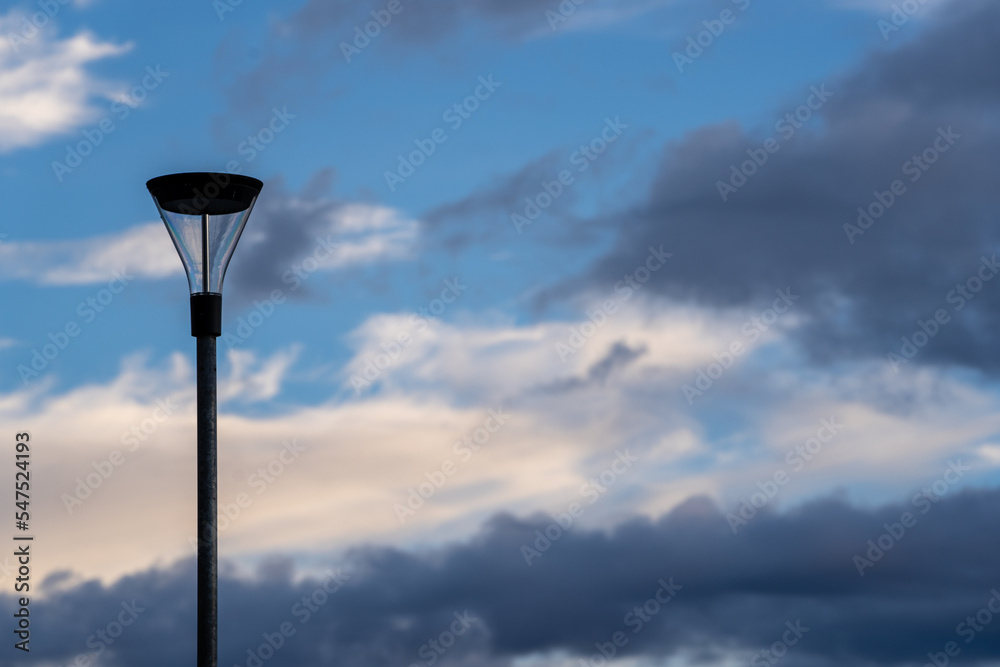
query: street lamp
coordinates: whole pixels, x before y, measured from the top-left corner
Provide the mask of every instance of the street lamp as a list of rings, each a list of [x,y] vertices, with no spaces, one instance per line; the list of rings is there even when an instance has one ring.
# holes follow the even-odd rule
[[[197,558],[197,667],[217,667],[217,399],[216,338],[221,335],[222,291],[223,279],[231,257],[262,186],[261,181],[246,176],[220,173],[184,173],[162,176],[149,180],[146,185],[157,207],[184,265],[191,293],[191,333],[197,340],[197,490],[198,537]]]

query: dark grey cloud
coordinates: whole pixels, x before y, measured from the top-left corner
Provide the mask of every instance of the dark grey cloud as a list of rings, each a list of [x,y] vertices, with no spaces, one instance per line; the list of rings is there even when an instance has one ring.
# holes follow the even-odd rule
[[[550,3],[546,0],[483,0],[476,2],[457,0],[441,0],[432,4],[420,4],[407,0],[399,0],[403,10],[391,19],[396,26],[391,32],[393,37],[407,42],[416,43],[438,40],[456,29],[466,20],[495,20],[503,23],[498,28],[506,32],[513,30],[513,24],[522,24],[527,15],[533,15],[543,23],[545,9]],[[370,12],[384,10],[387,3],[382,2],[346,3],[331,3],[318,0],[311,0],[288,22],[291,26],[308,34],[349,23],[362,25],[373,18]],[[351,8],[345,12],[343,4],[347,4]]]
[[[566,168],[566,158],[560,151],[552,151],[526,164],[512,173],[504,174],[493,179],[493,184],[477,190],[460,199],[432,208],[420,216],[435,244],[456,252],[481,244],[504,247],[515,247],[520,244],[510,242],[517,229],[510,219],[513,214],[523,214],[527,201],[535,199],[543,191],[543,183],[556,180],[560,171]],[[531,232],[533,236],[545,235],[549,242],[561,243],[580,242],[578,229],[575,234],[565,229],[573,226],[573,206],[578,200],[579,188],[566,186],[552,206],[558,213],[560,226],[544,224],[551,219],[548,211],[529,225],[521,228],[522,233]]]
[[[237,307],[245,305],[256,299],[268,299],[274,290],[280,290],[283,296],[292,299],[308,298],[321,281],[335,280],[345,284],[355,284],[360,279],[367,277],[370,267],[363,263],[337,266],[329,253],[336,253],[346,244],[359,242],[366,231],[349,228],[343,216],[344,208],[356,203],[343,201],[332,194],[337,174],[332,168],[316,172],[298,193],[289,191],[281,177],[267,182],[253,211],[226,279],[226,291],[232,293],[233,303]]]
[[[241,299],[258,298],[268,295],[274,289],[289,291],[291,284],[285,282],[286,274],[316,245],[319,238],[325,239],[331,232],[331,222],[344,203],[332,198],[330,192],[336,175],[331,169],[316,174],[300,196],[288,191],[282,178],[274,179],[266,183],[259,198],[240,244],[238,261],[234,261],[226,279],[227,288],[231,288]],[[303,284],[293,296],[304,296],[307,292],[308,284]]]
[[[625,341],[616,341],[608,349],[607,353],[589,367],[583,377],[572,377],[544,385],[541,389],[541,393],[554,394],[561,394],[583,388],[589,385],[604,385],[613,373],[628,366],[646,354],[648,350],[645,346],[630,347]]]
[[[598,206],[621,206],[620,201],[633,201],[640,189],[630,183],[621,186],[609,184],[607,178],[646,159],[643,148],[652,139],[652,132],[638,128],[633,129],[627,125],[629,136],[618,139],[614,146],[581,169],[580,150],[593,137],[580,135],[579,143],[561,146],[529,161],[513,171],[490,177],[487,183],[458,199],[435,206],[419,215],[426,232],[426,243],[458,252],[479,246],[509,250],[518,254],[541,250],[540,256],[556,257],[575,249],[603,244],[609,233],[579,212],[579,203],[586,198],[599,200]],[[560,175],[566,172],[570,183],[564,186],[560,183]]]
[[[788,665],[924,665],[927,653],[941,651],[952,640],[960,647],[963,663],[1000,658],[1000,615],[983,612],[1000,583],[994,557],[1000,547],[1000,491],[994,489],[915,496],[898,505],[863,510],[833,499],[815,502],[783,515],[762,511],[734,534],[724,514],[703,498],[693,498],[656,522],[637,518],[606,532],[555,528],[551,518],[540,515],[528,520],[498,515],[471,541],[420,554],[385,548],[362,548],[349,553],[341,563],[342,588],[331,577],[296,580],[290,562],[275,558],[261,566],[256,579],[237,578],[225,567],[221,579],[220,665],[246,664],[247,656],[287,621],[295,631],[264,665],[284,666],[428,664],[419,651],[467,611],[475,619],[438,663],[459,665],[504,665],[531,652],[561,650],[586,659],[619,631],[629,639],[619,654],[660,659],[683,652],[709,658],[730,650],[760,651],[781,640],[789,622],[809,628],[781,663]],[[86,649],[88,637],[109,626],[133,603],[143,610],[110,647],[103,664],[163,666],[190,663],[193,657],[194,567],[191,560],[128,576],[107,587],[90,581],[33,602],[34,643],[30,664],[48,661],[67,662]],[[855,556],[867,557],[871,539],[885,550],[860,577]],[[665,584],[675,586],[671,601],[636,613]],[[965,618],[979,614],[979,629],[970,636]],[[527,566],[524,545],[539,550]],[[307,617],[302,599],[314,596],[313,608]],[[318,595],[326,579],[332,592]],[[3,608],[14,608],[8,595]]]
[[[545,10],[551,0],[482,0],[475,2],[448,0],[427,3],[399,0],[402,10],[396,14],[387,14],[387,0],[367,0],[360,2],[309,0],[293,13],[274,20],[262,41],[251,45],[244,33],[232,32],[216,52],[214,74],[229,98],[229,112],[215,120],[215,134],[221,142],[230,142],[235,118],[246,118],[246,128],[250,130],[265,122],[273,105],[292,104],[298,112],[302,110],[304,86],[314,96],[338,97],[342,91],[327,80],[330,74],[375,51],[398,57],[400,50],[414,50],[456,35],[465,25],[475,24],[501,39],[513,39],[532,29],[547,28]],[[368,34],[364,33],[367,23],[374,24]],[[376,23],[380,16],[385,26]]]
[[[940,308],[951,317],[916,359],[997,369],[1000,359],[992,332],[1000,329],[1000,280],[993,280],[958,309],[964,297],[950,291],[972,279],[974,290],[982,257],[992,258],[1000,249],[996,199],[1000,142],[1000,81],[992,64],[1000,60],[1000,5],[988,1],[952,2],[922,34],[896,48],[871,52],[849,73],[815,83],[833,94],[806,125],[798,129],[781,119],[811,98],[807,88],[787,99],[759,129],[748,131],[733,123],[704,127],[665,147],[658,178],[645,200],[625,215],[595,221],[598,226],[621,229],[615,248],[594,266],[587,278],[591,285],[608,285],[632,270],[648,245],[666,244],[674,253],[670,266],[649,288],[666,296],[716,306],[766,306],[775,289],[790,287],[802,296],[798,311],[812,318],[801,338],[810,352],[821,358],[882,354],[901,349],[900,336],[910,336]],[[741,187],[722,196],[718,184],[729,180],[732,165],[741,165],[772,136],[780,147]],[[844,224],[856,224],[859,207],[869,208],[898,178],[906,189],[862,235],[848,235]],[[925,171],[912,161],[950,132],[953,144]]]
[[[551,30],[545,12],[558,9],[559,0],[439,0],[433,3],[421,3],[410,0],[399,0],[401,11],[391,17],[385,32],[390,39],[412,44],[419,44],[437,41],[470,24],[477,24],[501,38],[514,39],[539,30]],[[362,26],[373,19],[372,12],[379,13],[387,8],[388,2],[384,0],[373,0],[357,3],[310,0],[288,20],[283,29],[305,37],[317,37],[329,30],[347,27],[350,31],[356,25]],[[635,1],[624,3],[630,5],[643,4]],[[335,45],[339,52],[340,34]],[[344,39],[349,42],[353,35],[349,34]]]
[[[401,58],[432,56],[449,67],[466,62],[468,49],[492,43],[507,45],[538,36],[552,36],[567,32],[567,24],[559,23],[554,31],[547,13],[558,11],[562,0],[437,0],[431,3],[409,0],[399,0],[399,13],[388,13],[389,0],[365,0],[357,3],[344,0],[308,0],[292,13],[274,18],[263,37],[253,37],[238,29],[230,32],[215,53],[214,78],[229,100],[228,112],[216,118],[214,128],[217,139],[227,145],[244,131],[254,131],[267,121],[273,105],[290,105],[295,113],[345,93],[335,74],[342,68],[363,61],[377,61],[392,66]],[[603,3],[604,20],[614,22],[616,14],[623,20],[665,7],[671,12],[678,11],[667,0],[618,0]],[[568,2],[570,22],[602,3],[592,0],[583,4]],[[440,44],[448,48],[433,49]]]

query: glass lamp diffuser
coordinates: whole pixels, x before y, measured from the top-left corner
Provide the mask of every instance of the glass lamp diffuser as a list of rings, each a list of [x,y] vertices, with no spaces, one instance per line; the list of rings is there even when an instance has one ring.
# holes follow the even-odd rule
[[[192,334],[221,335],[221,296],[225,273],[253,206],[263,185],[259,180],[243,175],[201,172],[167,175],[152,179],[146,183],[185,268],[192,298]]]

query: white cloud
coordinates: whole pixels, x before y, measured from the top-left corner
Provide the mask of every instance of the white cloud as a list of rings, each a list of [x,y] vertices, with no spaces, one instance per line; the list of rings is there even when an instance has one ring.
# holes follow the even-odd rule
[[[0,279],[17,279],[53,286],[108,283],[118,271],[137,278],[156,279],[183,274],[183,267],[162,222],[150,222],[133,226],[121,232],[83,239],[60,241],[6,241],[0,244]],[[331,253],[317,266],[322,270],[334,270],[362,263],[406,258],[411,254],[418,234],[419,224],[386,207],[353,204],[331,211],[328,225],[322,232],[336,244]],[[250,229],[240,245],[261,242]],[[294,203],[283,215],[295,215]]]
[[[102,111],[92,103],[97,98],[112,99],[118,92],[114,86],[91,75],[86,69],[87,63],[125,53],[131,46],[102,42],[86,31],[65,39],[58,38],[48,26],[31,32],[33,25],[24,23],[25,16],[14,9],[0,17],[0,97],[0,152],[36,145],[54,136],[64,134],[99,119]]]
[[[278,395],[281,389],[283,379],[298,356],[298,347],[279,353],[266,360],[259,360],[252,351],[228,350],[227,358],[231,371],[230,376],[219,383],[219,402],[223,403],[232,400],[251,402],[263,401],[271,399]]]
[[[369,318],[351,337],[357,353],[344,369],[344,386],[354,388],[352,377],[365,378],[366,367],[371,376],[370,363],[385,364],[386,352],[402,334],[410,334],[411,340],[394,361],[378,374],[377,382],[386,392],[405,392],[419,386],[423,392],[442,392],[487,401],[494,401],[559,382],[585,377],[589,369],[602,360],[614,344],[622,343],[634,348],[645,347],[644,364],[670,369],[687,368],[727,345],[728,341],[705,331],[705,315],[693,309],[682,308],[652,311],[636,303],[614,315],[576,350],[572,346],[573,332],[590,326],[589,321],[548,322],[526,327],[469,324],[457,325],[429,318],[424,326],[410,314],[385,314]],[[561,354],[559,344],[569,349]]]
[[[362,204],[348,204],[333,211],[329,217],[329,225],[326,231],[337,244],[329,259],[325,260],[322,266],[328,269],[335,269],[347,266],[389,259],[405,259],[412,255],[419,233],[419,222],[405,217],[397,210],[382,206]]]
[[[694,494],[708,494],[730,506],[785,463],[783,453],[813,435],[823,416],[844,421],[845,430],[783,489],[774,506],[785,506],[860,483],[894,501],[935,478],[945,458],[960,457],[994,471],[1000,398],[983,386],[936,369],[896,374],[879,362],[815,370],[796,356],[781,328],[749,350],[695,407],[687,405],[680,387],[737,338],[748,312],[719,312],[633,300],[606,321],[564,365],[554,347],[587,321],[515,325],[428,321],[428,326],[382,375],[380,392],[266,412],[256,409],[279,400],[297,354],[293,347],[263,359],[248,351],[232,352],[221,365],[220,392],[225,399],[219,416],[220,504],[227,517],[220,539],[222,557],[251,559],[274,549],[308,555],[370,541],[407,546],[467,538],[493,513],[565,512],[572,501],[584,503],[581,526],[605,526],[636,513],[658,516]],[[125,572],[189,555],[195,514],[194,379],[189,356],[175,355],[159,367],[131,357],[114,380],[53,395],[50,387],[22,389],[0,397],[0,422],[28,426],[39,444],[33,462],[46,489],[37,499],[38,530],[51,544],[37,564],[39,574],[65,567],[110,580]],[[353,336],[355,355],[340,376],[348,377],[407,321],[397,315],[379,315],[362,325]],[[591,505],[581,490],[625,449],[639,459]],[[93,479],[116,449],[125,460],[70,515],[63,502],[89,474]],[[436,487],[403,522],[398,513],[422,484]],[[637,353],[612,368],[606,363],[618,343]],[[490,409],[503,415],[504,424],[490,432]],[[288,446],[299,447],[299,455],[276,464]]]
[[[100,283],[111,280],[115,271],[121,271],[137,277],[160,278],[183,273],[182,265],[162,223],[157,222],[137,225],[122,232],[84,239],[61,241],[11,241],[0,245],[0,278],[25,280],[45,285],[76,285]]]

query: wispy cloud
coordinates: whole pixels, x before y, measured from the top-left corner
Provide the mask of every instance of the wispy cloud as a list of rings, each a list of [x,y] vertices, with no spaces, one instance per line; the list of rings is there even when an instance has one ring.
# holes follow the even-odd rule
[[[0,153],[36,145],[52,137],[67,133],[97,119],[101,113],[94,103],[97,98],[114,99],[120,92],[116,86],[93,75],[86,68],[90,62],[126,53],[132,45],[106,42],[85,31],[69,38],[59,38],[51,28],[37,28],[27,23],[35,32],[25,29],[24,15],[16,9],[0,17],[0,100]]]
[[[372,262],[404,259],[411,255],[418,236],[419,224],[388,207],[355,203],[347,204],[295,197],[285,198],[279,195],[261,204],[241,242],[239,263],[247,266],[236,268],[228,284],[236,283],[235,289],[258,286],[268,292],[274,288],[288,288],[288,277],[335,270]],[[66,241],[11,241],[0,244],[0,279],[23,280],[50,286],[97,284],[107,282],[118,273],[128,278],[159,279],[184,273],[181,262],[161,222],[147,222],[113,234]]]
[[[267,401],[277,396],[291,366],[298,356],[299,348],[294,348],[279,352],[267,359],[261,360],[254,352],[239,350],[228,350],[227,359],[231,373],[219,383],[219,401],[223,403],[232,400],[247,402]]]
[[[118,233],[67,241],[12,241],[0,245],[0,278],[31,281],[44,285],[78,285],[102,283],[111,280],[115,271],[137,277],[160,278],[184,272],[162,223],[156,222],[137,225]]]
[[[327,194],[323,183],[326,174],[319,172],[301,194],[289,192],[280,179],[267,183],[253,214],[253,218],[240,242],[239,261],[235,262],[226,283],[240,297],[268,295],[276,288],[295,296],[307,293],[311,276],[317,273],[349,269],[372,263],[406,260],[413,257],[420,237],[420,223],[397,209],[382,205],[341,200]]]

